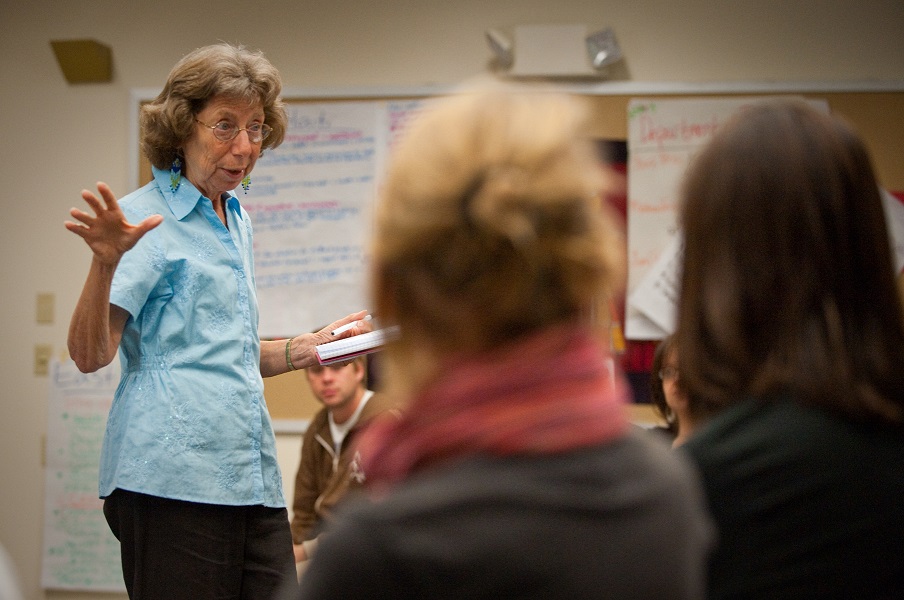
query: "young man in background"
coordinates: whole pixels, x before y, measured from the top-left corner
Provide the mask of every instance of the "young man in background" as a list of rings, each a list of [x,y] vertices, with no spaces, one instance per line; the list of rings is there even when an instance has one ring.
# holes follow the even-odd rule
[[[393,408],[387,397],[368,389],[366,385],[366,359],[362,356],[349,361],[306,368],[306,376],[313,394],[323,407],[312,419],[304,435],[301,451],[301,460],[296,476],[291,527],[296,563],[309,560],[316,546],[317,538],[334,507],[348,494],[361,487],[366,477],[361,467],[360,456],[354,446],[354,440],[358,432],[372,420]]]

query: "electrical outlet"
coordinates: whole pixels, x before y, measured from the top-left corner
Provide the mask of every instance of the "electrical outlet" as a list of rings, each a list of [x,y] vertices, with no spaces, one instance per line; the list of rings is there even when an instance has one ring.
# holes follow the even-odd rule
[[[34,348],[34,376],[47,376],[49,373],[49,365],[53,351],[52,345],[48,344],[36,344]]]
[[[36,310],[36,322],[39,324],[52,324],[54,320],[54,311],[55,295],[51,293],[37,293]]]

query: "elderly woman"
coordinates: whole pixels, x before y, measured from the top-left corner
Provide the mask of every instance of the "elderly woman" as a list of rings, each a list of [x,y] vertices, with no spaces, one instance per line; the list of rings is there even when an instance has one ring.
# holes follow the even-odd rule
[[[320,332],[277,341],[260,341],[252,255],[252,226],[232,190],[247,183],[262,149],[279,145],[287,125],[278,71],[260,54],[224,43],[195,50],[174,67],[160,95],[141,110],[142,147],[153,166],[153,181],[118,202],[106,184],[98,183],[99,198],[87,190],[81,194],[95,215],[72,209],[66,228],[82,237],[94,253],[87,280],[71,321],[68,344],[71,355],[82,372],[92,372],[110,363],[119,350],[123,375],[111,408],[101,456],[99,489],[108,523],[121,544],[124,579],[130,597],[144,599],[267,598],[296,572],[274,436],[263,395],[262,378],[315,364],[312,346],[330,340],[329,330],[364,316],[362,311],[335,322]]]
[[[685,252],[676,340],[681,362],[681,381],[692,403],[705,403],[720,410],[682,447],[699,465],[720,537],[712,560],[709,598],[900,598],[904,572],[904,325],[880,194],[866,147],[850,126],[799,101],[775,100],[751,106],[722,128],[695,161],[685,181],[681,219],[685,232]]]
[[[302,598],[591,598],[700,598],[710,531],[696,480],[682,458],[626,422],[627,386],[606,352],[607,329],[595,317],[607,314],[608,293],[620,284],[621,239],[601,210],[604,175],[586,140],[581,140],[582,114],[571,98],[549,92],[480,90],[445,98],[424,114],[397,148],[382,194],[373,250],[374,301],[382,320],[399,325],[402,338],[386,350],[386,391],[409,402],[401,419],[377,423],[363,433],[360,445],[362,472],[376,501],[340,510],[337,523],[328,529],[301,582]],[[639,557],[657,556],[655,570]]]

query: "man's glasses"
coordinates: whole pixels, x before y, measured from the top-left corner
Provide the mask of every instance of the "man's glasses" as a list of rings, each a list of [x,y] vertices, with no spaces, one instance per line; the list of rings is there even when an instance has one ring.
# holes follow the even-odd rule
[[[674,380],[678,379],[679,375],[679,370],[675,367],[667,366],[660,370],[658,374],[661,380]]]
[[[233,140],[242,131],[246,131],[250,142],[255,144],[260,143],[271,133],[272,129],[269,125],[259,123],[255,123],[245,128],[240,128],[226,121],[220,121],[214,125],[208,125],[195,118],[196,122],[211,130],[216,138],[221,141],[226,142]]]

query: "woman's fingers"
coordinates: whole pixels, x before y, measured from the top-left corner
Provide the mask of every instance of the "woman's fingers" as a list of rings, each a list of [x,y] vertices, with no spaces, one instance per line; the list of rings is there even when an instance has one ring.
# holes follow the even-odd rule
[[[99,199],[90,191],[86,189],[82,189],[81,195],[83,199],[92,209],[97,215],[105,209],[101,204]]]
[[[92,221],[96,218],[81,210],[73,207],[70,211],[70,215],[75,219],[85,224],[86,225],[90,225]],[[78,226],[77,224],[74,225]]]
[[[97,182],[97,188],[105,202],[108,210],[119,210],[118,202],[115,196],[107,184],[103,182]]]

